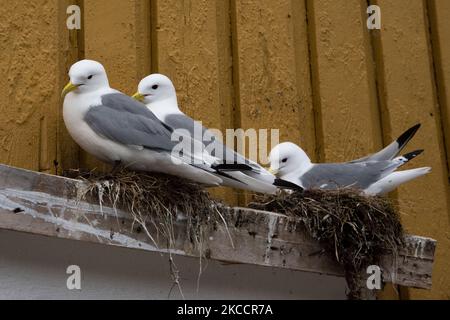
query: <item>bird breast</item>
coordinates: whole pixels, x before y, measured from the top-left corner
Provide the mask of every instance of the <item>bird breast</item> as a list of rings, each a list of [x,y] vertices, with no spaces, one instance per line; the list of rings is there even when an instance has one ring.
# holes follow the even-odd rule
[[[74,94],[69,93],[65,99],[63,109],[63,117],[67,130],[71,136],[80,147],[89,153],[106,162],[112,162],[120,159],[114,159],[116,158],[112,152],[111,146],[109,146],[110,142],[96,134],[84,120],[84,116],[91,105],[100,104],[100,101],[95,101],[99,99],[92,99],[92,101],[86,102],[86,100],[82,101]]]

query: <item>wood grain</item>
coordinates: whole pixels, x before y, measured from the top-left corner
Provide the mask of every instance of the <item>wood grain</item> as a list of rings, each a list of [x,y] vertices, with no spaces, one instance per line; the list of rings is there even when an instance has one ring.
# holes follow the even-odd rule
[[[365,155],[379,149],[382,144],[375,79],[369,33],[366,27],[366,18],[364,14],[367,7],[366,1],[357,0],[345,1],[315,0],[308,2],[309,32],[312,39],[312,63],[313,83],[315,94],[315,106],[319,119],[320,127],[317,134],[320,146],[319,153],[320,160],[329,162],[348,161]]]
[[[304,149],[314,157],[315,151],[315,124],[313,112],[309,61],[308,43],[306,37],[306,10],[303,1],[284,0],[275,2],[267,0],[259,1],[241,1],[237,0],[232,2],[233,40],[235,81],[237,93],[237,105],[236,126],[245,129],[279,129],[280,142],[290,141],[301,144]],[[263,153],[258,160],[263,164],[267,164],[267,159]],[[268,151],[275,145],[267,144]]]

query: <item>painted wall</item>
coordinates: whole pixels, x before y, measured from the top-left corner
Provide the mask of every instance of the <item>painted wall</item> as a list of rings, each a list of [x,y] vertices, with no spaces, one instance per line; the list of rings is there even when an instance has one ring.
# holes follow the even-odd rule
[[[279,128],[282,139],[297,142],[317,161],[348,160],[377,150],[415,123],[421,122],[423,126],[411,144],[410,149],[425,148],[425,153],[413,162],[413,166],[433,166],[432,174],[402,187],[395,193],[404,224],[409,232],[435,238],[438,243],[432,291],[400,289],[401,298],[450,298],[450,238],[449,191],[450,138],[448,102],[450,98],[450,6],[448,0],[338,0],[282,0],[278,1],[222,0],[36,0],[29,2],[0,0],[0,138],[0,162],[52,173],[75,167],[104,167],[100,163],[77,148],[65,130],[61,115],[60,91],[67,80],[66,72],[71,63],[83,58],[97,59],[107,67],[112,86],[129,94],[133,93],[139,79],[150,72],[163,72],[174,80],[182,109],[195,118],[214,128]],[[76,3],[82,7],[84,14],[80,32],[66,29],[66,6]],[[367,3],[380,5],[382,14],[382,29],[370,31],[366,28]],[[214,192],[232,202],[244,199],[235,190],[218,190]],[[385,294],[391,298],[396,294]]]

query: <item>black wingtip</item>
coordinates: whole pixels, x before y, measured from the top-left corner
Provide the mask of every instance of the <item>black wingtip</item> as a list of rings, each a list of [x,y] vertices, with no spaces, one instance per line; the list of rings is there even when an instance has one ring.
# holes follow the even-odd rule
[[[421,126],[421,124],[419,123],[415,125],[407,130],[401,135],[396,140],[400,147],[401,148],[409,142],[419,129]]]
[[[403,155],[403,157],[407,159],[408,161],[413,159],[422,153],[423,153],[424,150],[423,149],[419,149]]]
[[[217,171],[252,171],[253,169],[249,165],[243,164],[231,163],[233,164],[222,163],[224,164],[220,164],[212,166],[213,169]]]
[[[231,176],[228,174],[222,171],[217,171],[217,174],[223,177],[225,177],[231,180],[233,180],[242,184],[246,185],[248,184],[236,178]]]
[[[297,191],[301,191],[305,190],[301,187],[295,184],[288,181],[282,179],[276,178],[273,184],[273,185],[278,187],[283,188],[289,189]]]

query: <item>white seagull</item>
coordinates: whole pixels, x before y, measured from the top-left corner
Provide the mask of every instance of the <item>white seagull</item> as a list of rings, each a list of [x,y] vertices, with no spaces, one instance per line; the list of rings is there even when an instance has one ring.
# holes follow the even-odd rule
[[[82,60],[71,66],[69,73],[70,81],[63,90],[62,97],[64,97],[63,116],[65,124],[72,138],[86,151],[103,161],[116,165],[120,163],[134,170],[153,171],[175,175],[208,185],[215,186],[222,184],[222,179],[213,172],[217,172],[208,161],[216,161],[216,159],[204,154],[183,154],[178,156],[171,151],[179,142],[171,140],[173,129],[163,123],[150,111],[142,104],[124,94],[110,87],[105,69],[100,63],[90,60]],[[196,163],[192,164],[192,159],[197,159]]]
[[[175,87],[172,82],[168,77],[161,74],[152,74],[141,80],[138,86],[138,91],[132,96],[137,100],[143,102],[162,122],[176,130],[184,130],[190,134],[196,141],[201,142],[209,154],[217,158],[221,164],[216,167],[219,170],[215,174],[223,180],[223,185],[231,187],[266,193],[275,193],[277,189],[276,185],[282,187],[292,187],[292,185],[277,178],[257,163],[250,160],[232,150],[219,141],[215,135],[209,130],[196,121],[186,115],[179,109]],[[235,166],[242,166],[242,171],[228,171],[228,165]]]
[[[431,168],[427,167],[409,170],[393,172],[398,168],[424,151],[419,150],[400,156],[390,159],[373,160],[369,158],[365,160],[359,160],[354,162],[338,163],[328,163],[314,164],[303,150],[295,144],[290,142],[286,142],[280,144],[273,148],[269,156],[270,164],[270,171],[275,174],[281,179],[291,182],[305,189],[326,189],[349,188],[361,190],[368,195],[383,195],[393,190],[401,184],[430,172]],[[388,152],[384,152],[385,156],[387,157]],[[391,157],[394,152],[389,152]]]

